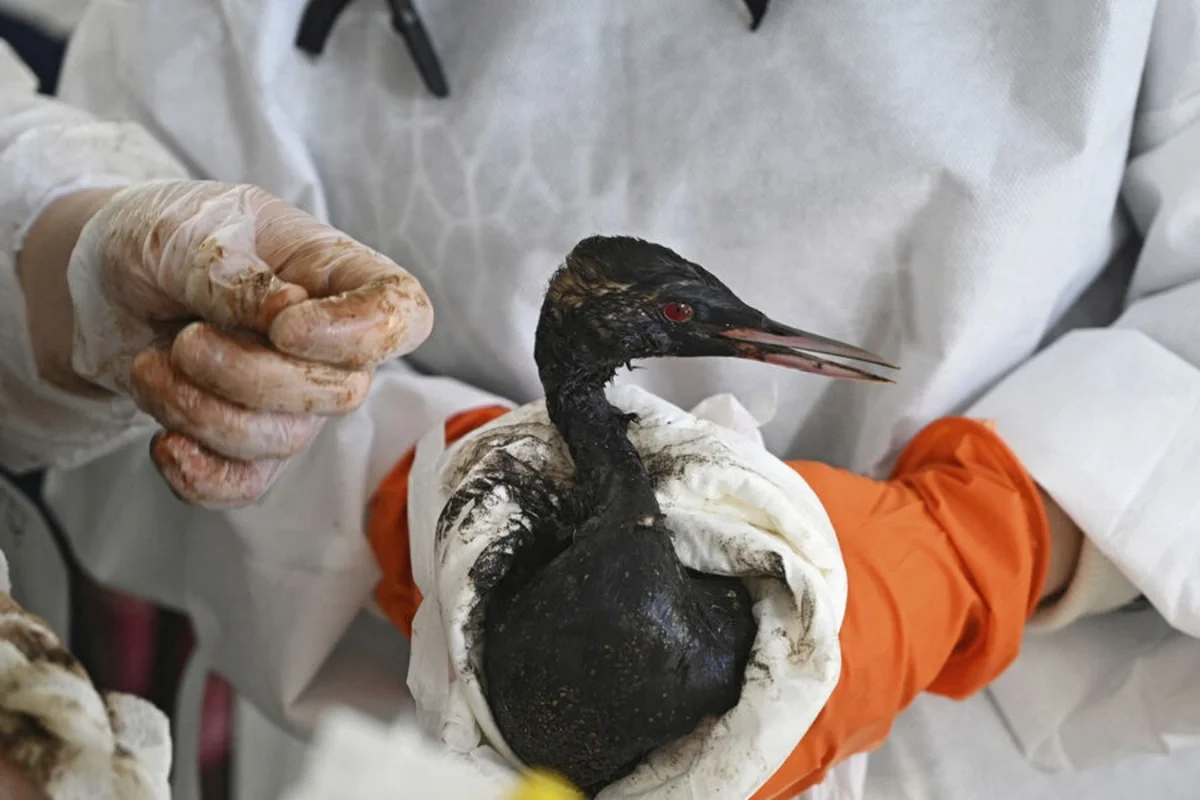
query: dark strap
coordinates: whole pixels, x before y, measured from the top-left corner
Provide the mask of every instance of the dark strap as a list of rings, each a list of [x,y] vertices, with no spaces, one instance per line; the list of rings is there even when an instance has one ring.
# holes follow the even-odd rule
[[[296,44],[299,49],[314,56],[320,55],[323,51],[328,38],[337,19],[352,0],[310,0],[305,9],[297,35]]]
[[[766,13],[770,0],[743,0],[751,15],[751,31],[756,31],[759,27]]]
[[[449,96],[449,90],[440,59],[423,23],[411,0],[387,0],[392,13],[393,26],[405,41],[416,65],[428,90],[436,97],[443,98]]]
[[[437,97],[444,98],[450,93],[439,57],[416,8],[410,0],[387,0],[392,16],[393,27],[401,35],[428,90]],[[313,56],[321,56],[336,21],[352,0],[309,0],[301,20],[296,40],[296,47]]]
[[[392,16],[393,27],[403,38],[426,87],[437,98],[449,97],[449,88],[440,58],[412,0],[387,0]],[[304,12],[296,39],[296,47],[311,55],[318,56],[322,53],[337,19],[352,0],[309,0]],[[758,29],[767,11],[769,0],[743,0],[751,15],[751,32]]]

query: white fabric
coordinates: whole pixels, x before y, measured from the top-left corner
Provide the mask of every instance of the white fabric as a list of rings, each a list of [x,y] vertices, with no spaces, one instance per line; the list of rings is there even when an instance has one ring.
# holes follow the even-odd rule
[[[324,716],[314,731],[312,753],[299,782],[283,793],[279,800],[326,800],[331,797],[347,800],[392,800],[398,796],[398,788],[403,786],[403,795],[424,800],[501,800],[512,796],[517,780],[494,765],[475,763],[434,745],[411,720],[386,727],[362,715],[340,710]]]
[[[5,594],[0,597],[0,728],[8,738],[21,732],[31,721],[42,727],[43,737],[26,743],[15,753],[23,766],[37,768],[29,773],[52,800],[169,800],[168,774],[171,761],[169,724],[165,715],[146,701],[129,695],[98,692],[80,666],[72,660],[56,635],[42,621],[19,607]],[[7,560],[0,552],[0,588],[10,586]]]
[[[340,709],[325,714],[314,728],[311,754],[297,781],[285,790],[278,800],[323,800],[335,796],[343,800],[394,800],[401,785],[410,796],[426,800],[500,800],[514,797],[514,778],[503,767],[487,762],[477,762],[434,746],[410,718],[386,726],[361,714]],[[860,755],[844,761],[833,769],[828,780],[805,795],[806,800],[850,800],[861,795],[866,777],[866,755]]]
[[[705,403],[709,419],[693,416],[632,385],[609,392],[612,404],[639,417],[628,436],[642,454],[668,454],[685,466],[680,473],[655,474],[657,495],[681,561],[689,568],[713,574],[757,575],[768,553],[778,557],[784,581],[748,578],[758,630],[739,704],[720,718],[650,755],[633,773],[600,792],[601,800],[653,797],[665,800],[700,798],[741,800],[765,783],[794,749],[833,691],[842,667],[838,635],[846,603],[846,573],[834,530],[816,495],[796,472],[764,449],[758,441],[727,426],[753,419],[748,411],[729,403]],[[482,554],[493,550],[523,511],[506,486],[496,486],[486,499],[475,500],[458,519],[439,519],[443,507],[482,475],[495,472],[499,463],[519,463],[541,475],[570,474],[570,458],[541,401],[517,408],[445,449],[440,426],[421,442],[410,479],[411,545],[415,579],[424,599],[414,619],[408,684],[431,732],[453,750],[493,762],[497,752],[514,768],[522,767],[493,720],[477,670],[483,641],[470,621],[483,599],[471,577]],[[484,435],[495,445],[482,455],[475,445]]]
[[[446,64],[453,95],[443,102],[427,95],[381,3],[352,3],[319,61],[296,52],[292,41],[305,0],[96,0],[77,29],[64,75],[63,96],[108,118],[137,120],[161,138],[201,176],[259,183],[396,258],[422,280],[439,311],[437,328],[418,365],[523,403],[540,395],[530,355],[536,311],[549,271],[578,238],[596,232],[642,233],[718,271],[747,300],[776,317],[879,351],[905,368],[895,388],[834,384],[745,363],[663,362],[626,378],[683,407],[717,391],[753,392],[778,383],[781,412],[764,432],[770,449],[882,475],[898,450],[925,422],[960,409],[993,418],[1038,479],[1170,623],[1179,646],[1190,647],[1200,621],[1200,541],[1193,490],[1200,449],[1197,220],[1200,17],[1195,0],[1059,0],[772,3],[763,26],[751,35],[739,4],[704,0],[465,3],[425,0],[420,9]],[[368,488],[338,476],[382,474],[350,465],[400,452],[474,390],[408,377],[402,406],[373,401],[363,417],[390,420],[396,440],[367,446],[355,419],[328,428],[315,455],[329,462],[292,471],[313,484],[266,503],[295,525],[189,510],[170,499],[145,461],[145,437],[91,466],[58,475],[55,499],[76,541],[108,580],[191,608],[220,646],[222,669],[277,715],[324,687],[316,669],[338,640],[337,621],[267,657],[229,645],[236,630],[262,632],[283,615],[266,573],[319,587],[320,540],[347,541],[360,532],[362,511],[329,486]],[[1163,664],[1121,650],[1110,629],[1079,623],[1079,653],[1122,653],[1155,708],[1160,741],[1189,745],[1200,704],[1165,701]],[[79,117],[31,98],[27,78],[6,67],[0,87],[0,147],[37,115]],[[1067,698],[1041,695],[1034,714],[1045,731],[1073,730]],[[1102,748],[1107,757],[1146,747],[1144,737],[1121,738],[1122,721],[1105,718],[1116,739]],[[367,596],[373,575],[334,567],[345,593]],[[969,736],[943,741],[946,761],[974,764]],[[274,536],[305,553],[309,570],[285,570]],[[1094,679],[1076,706],[1102,708],[1098,698],[1123,686]],[[1038,682],[1031,648],[1005,677]],[[1,331],[5,353],[21,352],[23,328],[9,324]],[[3,401],[30,396],[6,366]],[[1142,792],[1172,781],[1143,762]],[[201,574],[228,575],[214,584],[234,600],[198,587]],[[1,320],[12,319],[20,294],[3,291]],[[12,232],[28,223],[2,210],[0,220]],[[375,673],[398,693],[402,673]],[[193,548],[206,556],[182,580]],[[1038,641],[1055,649],[1070,629]],[[9,260],[16,238],[6,235],[0,257]],[[248,568],[246,552],[270,554]]]
[[[823,781],[800,795],[803,800],[862,800],[865,796],[865,788],[868,775],[869,758],[867,753],[858,753],[834,765],[829,771]]]
[[[1114,760],[1104,760],[1087,769],[1047,769],[1029,760],[1024,752],[1013,747],[1013,738],[991,695],[985,692],[959,703],[931,695],[920,696],[898,720],[884,746],[871,754],[864,792],[846,798],[873,800],[1056,800],[1079,798],[1086,800],[1117,800],[1146,797],[1156,800],[1194,800],[1200,780],[1200,762],[1194,750],[1181,750],[1171,754],[1145,753]],[[1108,732],[1118,731],[1105,722],[1102,727],[1093,727],[1090,733],[1108,738]],[[1185,696],[1181,702],[1192,702],[1194,698]]]
[[[1061,594],[1050,601],[1043,602],[1029,620],[1027,628],[1041,632],[1061,629],[1085,617],[1098,615],[1127,606],[1140,596],[1140,591],[1124,575],[1119,568],[1087,539],[1082,542],[1077,563],[1068,584]]]
[[[314,770],[321,757],[315,753],[321,746],[293,736],[283,735],[277,725],[263,715],[255,705],[239,695],[235,698],[233,736],[236,755],[230,769],[230,799],[235,800],[242,798],[279,798],[282,788],[291,785],[307,769]],[[356,713],[337,707],[329,714],[352,714]],[[314,736],[320,735],[321,725],[320,719],[314,731]],[[253,753],[252,758],[237,757],[242,753]],[[338,738],[336,729],[325,738]],[[411,719],[401,716],[410,727],[414,724]],[[390,791],[395,794],[393,784]]]
[[[1145,612],[1122,612],[1083,621],[1051,638],[1030,634],[1025,642],[1021,668],[1002,675],[989,689],[1024,754],[1037,766],[1049,770],[1084,770],[1103,765],[1127,750],[1148,753],[1187,751],[1200,733],[1200,722],[1192,715],[1178,713],[1178,707],[1200,703],[1200,686],[1194,668],[1200,658],[1200,640],[1179,636],[1157,615]],[[1099,636],[1111,646],[1107,651],[1097,651],[1091,644]]]

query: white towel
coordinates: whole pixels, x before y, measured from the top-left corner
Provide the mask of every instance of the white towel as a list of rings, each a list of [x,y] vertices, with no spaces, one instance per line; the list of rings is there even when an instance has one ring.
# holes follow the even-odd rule
[[[763,448],[750,414],[728,395],[701,404],[708,421],[687,413],[635,386],[611,389],[610,402],[639,417],[628,433],[657,481],[656,492],[681,561],[690,568],[716,574],[759,574],[764,563],[777,563],[783,580],[748,578],[759,631],[739,704],[719,719],[706,722],[691,734],[651,754],[636,771],[606,788],[599,798],[746,799],[774,773],[804,736],[836,685],[840,670],[839,631],[846,606],[846,574],[834,530],[818,498],[799,475]],[[541,401],[520,407],[446,448],[440,427],[420,441],[410,481],[410,533],[415,580],[424,598],[414,621],[409,680],[422,724],[453,751],[469,755],[479,764],[496,764],[497,756],[513,768],[521,767],[495,725],[474,668],[484,643],[467,620],[482,600],[468,575],[484,551],[510,530],[509,522],[523,513],[501,484],[451,518],[439,520],[442,510],[472,479],[510,457],[547,479],[570,474],[569,456]]]
[[[171,743],[168,721],[161,711],[142,699],[118,693],[99,694],[79,664],[72,659],[56,636],[41,620],[25,611],[6,594],[0,594],[0,730],[23,739],[21,746],[9,753],[53,800],[169,800],[168,774],[171,760]],[[7,560],[0,553],[0,587],[9,587]],[[32,721],[45,733],[34,738],[22,734]]]

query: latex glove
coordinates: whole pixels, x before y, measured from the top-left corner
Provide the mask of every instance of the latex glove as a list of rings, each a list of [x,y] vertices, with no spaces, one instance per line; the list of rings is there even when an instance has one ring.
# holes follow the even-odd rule
[[[847,610],[839,636],[842,649],[842,674],[827,704],[791,756],[753,800],[790,797],[820,781],[831,767],[854,754],[871,751],[883,743],[896,717],[922,690],[958,699],[977,693],[1009,666],[1019,653],[1025,623],[1045,594],[1052,535],[1038,487],[1017,458],[988,424],[964,418],[945,418],[928,425],[904,449],[887,481],[873,480],[815,462],[790,462],[819,497],[837,532],[848,576]]]
[[[375,365],[411,351],[428,336],[434,319],[430,302],[415,278],[392,261],[257,187],[196,181],[141,184],[116,193],[86,224],[72,253],[67,273],[76,329],[72,355],[73,370],[85,380],[129,396],[168,431],[152,444],[152,458],[170,485],[185,500],[212,508],[250,504],[267,490],[286,462],[313,440],[325,418],[354,411],[366,397]]]

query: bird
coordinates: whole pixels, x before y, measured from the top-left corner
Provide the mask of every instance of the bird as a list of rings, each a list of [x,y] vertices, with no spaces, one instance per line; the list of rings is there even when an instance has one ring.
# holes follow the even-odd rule
[[[894,381],[863,368],[824,358],[830,356],[895,369],[894,365],[864,349],[778,323],[742,301],[713,274],[662,245],[627,236],[592,236],[577,243],[554,273],[546,291],[535,334],[534,355],[549,418],[568,448],[575,476],[553,513],[546,516],[486,598],[483,621],[482,675],[489,708],[504,742],[525,765],[560,774],[590,797],[631,772],[652,751],[692,732],[704,718],[722,715],[737,704],[757,629],[747,588],[741,579],[699,573],[685,567],[676,554],[645,463],[627,435],[637,419],[607,402],[605,388],[620,368],[646,358],[727,356],[754,360],[829,377],[888,384]]]

